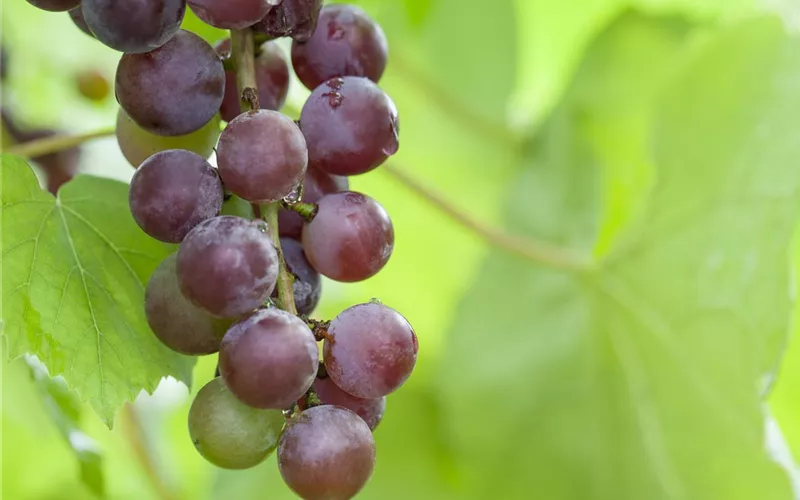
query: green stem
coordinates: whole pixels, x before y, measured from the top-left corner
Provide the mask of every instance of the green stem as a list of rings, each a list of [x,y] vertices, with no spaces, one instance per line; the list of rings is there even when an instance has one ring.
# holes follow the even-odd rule
[[[240,94],[240,105],[243,112],[259,108],[254,56],[255,56],[255,43],[252,29],[244,29],[242,30],[231,30],[232,56],[237,73],[237,88]],[[282,250],[278,225],[278,212],[281,206],[281,202],[277,201],[264,205],[261,209],[261,215],[268,225],[270,235],[278,256],[279,264],[279,272],[276,286],[278,291],[277,306],[295,315],[297,314],[293,291],[293,278],[287,269]]]
[[[74,135],[59,134],[28,142],[16,145],[8,149],[5,153],[27,158],[35,158],[73,148],[94,139],[114,135],[116,128],[112,126],[87,133]]]
[[[299,214],[304,220],[308,222],[312,221],[316,214],[318,210],[318,206],[313,203],[297,202],[299,203],[284,203],[283,207],[289,210],[291,210]]]

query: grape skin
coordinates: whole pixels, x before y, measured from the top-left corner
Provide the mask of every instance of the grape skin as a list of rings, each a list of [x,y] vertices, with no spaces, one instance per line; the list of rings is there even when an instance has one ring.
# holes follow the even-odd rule
[[[306,500],[344,500],[352,498],[362,489],[372,474],[375,462],[375,444],[368,425],[356,414],[342,407],[325,405],[309,408],[288,421],[278,445],[278,467],[285,482],[297,495]]]
[[[116,95],[119,102],[133,121],[142,128],[157,135],[174,136],[189,134],[206,125],[218,111],[224,94],[225,74],[222,63],[213,48],[201,38],[191,32],[180,30],[170,41],[161,47],[145,54],[124,54],[120,60],[116,75]]]
[[[285,102],[288,93],[290,77],[289,72],[289,65],[283,52],[275,42],[265,42],[260,47],[255,59],[255,73],[258,90],[260,109],[279,110]],[[239,94],[236,81],[236,71],[226,71],[226,83],[225,92],[220,111],[223,120],[230,122],[241,113]],[[218,45],[217,51],[223,58],[225,51],[230,52],[230,40],[226,39]]]
[[[292,120],[278,112],[269,110],[257,110],[241,114],[230,122],[220,137],[217,149],[217,158],[218,168],[226,189],[246,200],[257,203],[263,203],[281,199],[292,191],[305,175],[307,164],[307,151],[304,138],[297,126]]]
[[[215,316],[233,318],[241,316],[256,309],[266,301],[274,288],[278,273],[278,257],[263,223],[232,216],[218,216],[198,224],[185,237],[179,248],[177,270],[182,293],[190,301]]]
[[[287,408],[304,395],[314,382],[319,364],[316,341],[309,327],[298,317],[279,309],[270,308],[260,310],[235,325],[226,333],[220,346],[219,363],[220,372],[226,384],[239,400],[248,405],[258,408],[280,409]]]
[[[302,42],[309,39],[317,26],[317,21],[323,0],[282,0],[278,5],[274,6],[260,22],[254,25],[252,29],[275,38],[290,36],[295,40]]]
[[[152,155],[161,151],[172,149],[182,149],[191,151],[205,158],[209,158],[220,134],[220,118],[217,114],[203,127],[186,135],[167,137],[153,134],[143,129],[130,119],[121,107],[118,112],[115,133],[120,150],[128,162],[135,168]]]
[[[82,9],[79,4],[79,6],[67,11],[71,19],[78,28],[90,37],[95,38],[84,18],[83,14]]]
[[[398,389],[409,377],[415,365],[418,351],[418,341],[413,329],[403,316],[393,309],[379,303],[366,303],[353,306],[340,313],[330,324],[323,348],[323,359],[328,375],[337,386],[346,392],[357,397],[370,399],[385,396]]]
[[[179,243],[191,229],[201,222],[219,214],[223,200],[223,187],[216,170],[207,163],[203,157],[186,150],[167,150],[155,154],[143,162],[134,175],[130,183],[129,200],[132,215],[142,230],[153,238],[170,243]]]
[[[323,275],[335,280],[345,282],[354,282],[364,280],[376,274],[385,266],[392,254],[394,242],[394,233],[391,221],[387,213],[377,201],[363,194],[349,191],[322,196],[318,203],[318,212],[312,221],[303,227],[302,242],[305,253],[312,266]]]
[[[83,0],[81,6],[84,18],[91,31],[100,42],[116,50],[130,54],[138,54],[148,52],[160,47],[169,41],[178,31],[185,13],[186,4],[184,0]]]
[[[324,195],[348,190],[349,184],[347,177],[331,175],[312,168],[308,168],[305,175],[303,190],[301,201],[305,203],[315,203]],[[301,238],[304,221],[302,217],[295,211],[288,209],[281,209],[279,212],[279,231],[280,235],[297,239]]]
[[[280,242],[288,272],[294,276],[293,289],[294,301],[298,314],[303,315],[311,314],[319,302],[321,291],[321,282],[319,274],[309,263],[304,253],[300,242],[290,238],[280,238]],[[272,299],[277,299],[277,289],[272,292]]]
[[[386,398],[384,397],[369,399],[358,398],[347,393],[334,384],[330,377],[316,379],[312,388],[324,405],[334,405],[343,407],[355,413],[364,420],[372,431],[374,431],[382,419],[385,412],[386,404]]]
[[[28,3],[40,9],[53,12],[66,11],[73,9],[80,6],[81,0],[27,0]]]
[[[145,313],[148,324],[155,335],[163,344],[179,353],[189,355],[205,355],[217,352],[224,334],[233,321],[216,318],[191,304],[180,292],[176,270],[177,254],[173,253],[166,258],[156,269],[149,280],[145,292]]]
[[[347,76],[328,80],[313,90],[302,109],[299,124],[307,142],[309,166],[336,175],[356,175],[365,173],[377,167],[398,150],[399,144],[398,140],[399,126],[397,110],[392,100],[368,78]]]
[[[216,466],[228,469],[244,469],[252,467],[260,463],[275,450],[283,428],[285,419],[280,411],[255,409],[243,404],[229,391],[220,378],[215,378],[203,387],[196,396],[189,411],[188,420],[189,433],[195,447],[202,456]]]
[[[250,26],[261,20],[267,13],[271,6],[266,0],[188,0],[188,4],[197,17],[207,24],[222,29],[242,29]]]
[[[306,43],[293,42],[291,53],[292,63],[299,80],[311,91],[330,78],[348,76],[366,77],[377,83],[380,79],[386,66],[388,54],[388,43],[380,26],[361,9],[353,5],[343,4],[336,4],[323,7],[319,17],[318,28]]]

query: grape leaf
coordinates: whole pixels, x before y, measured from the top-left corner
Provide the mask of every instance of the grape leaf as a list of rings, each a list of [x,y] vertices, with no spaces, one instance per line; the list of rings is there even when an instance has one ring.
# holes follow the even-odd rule
[[[461,457],[474,498],[522,498],[534,491],[543,498],[615,500],[792,498],[787,477],[764,451],[764,418],[760,410],[764,377],[775,367],[789,328],[790,298],[788,253],[797,215],[800,143],[796,140],[796,110],[800,104],[800,40],[786,36],[778,21],[755,20],[716,34],[657,99],[654,118],[642,121],[657,179],[643,210],[618,237],[609,255],[590,269],[568,273],[543,268],[501,252],[490,253],[472,291],[464,299],[444,353],[440,395],[449,412],[445,429]],[[617,111],[616,88],[597,89],[608,99],[605,107],[593,108],[575,96],[552,115],[530,154],[530,161],[509,195],[509,223],[513,231],[557,241],[591,253],[600,223],[597,216],[603,174],[614,174],[603,161],[619,161],[598,153],[586,121],[599,123]],[[654,51],[641,51],[640,70],[646,72],[663,61]],[[618,44],[608,55],[639,48],[647,41],[638,37],[637,44]],[[602,44],[617,38],[613,33],[600,38],[592,52],[610,49]],[[663,45],[664,60],[672,59],[675,46]],[[632,30],[630,20],[612,29]],[[593,83],[591,71],[579,77]]]
[[[81,407],[74,394],[70,393],[63,378],[59,377],[51,378],[46,369],[39,360],[27,354],[25,361],[31,376],[39,391],[41,399],[47,413],[75,455],[79,463],[81,479],[86,486],[95,494],[100,497],[105,496],[105,488],[102,468],[101,464],[102,456],[99,444],[82,430],[80,426],[80,419]]]
[[[145,321],[143,310],[144,284],[155,267],[172,249],[148,237],[133,222],[127,204],[127,186],[121,182],[81,175],[64,186],[56,198],[41,190],[32,170],[22,159],[5,154],[0,159],[2,242],[2,312],[3,332],[11,358],[28,353],[36,354],[52,375],[63,375],[71,389],[91,405],[108,426],[112,427],[115,410],[126,400],[133,400],[142,389],[152,393],[161,378],[170,375],[188,384],[191,380],[192,359],[172,352],[158,342]]]

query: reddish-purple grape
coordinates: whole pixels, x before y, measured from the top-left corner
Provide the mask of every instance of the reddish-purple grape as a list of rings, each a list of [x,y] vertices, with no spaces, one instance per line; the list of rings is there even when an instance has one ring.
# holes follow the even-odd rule
[[[234,326],[225,334],[220,348],[219,361],[220,374],[231,391],[239,400],[252,407],[268,409],[284,409],[303,396],[313,383],[319,366],[317,345],[313,334],[309,328],[300,318],[278,308],[260,309]]]
[[[294,277],[293,288],[294,300],[298,314],[305,315],[311,314],[318,304],[321,291],[321,282],[319,274],[309,263],[304,253],[300,242],[290,238],[281,238],[280,241],[287,269]],[[272,294],[273,299],[277,298],[277,288]]]
[[[372,198],[362,194],[348,191],[323,196],[318,202],[318,212],[312,221],[304,225],[302,237],[303,248],[310,263],[320,273],[334,280],[345,282],[352,282],[364,280],[374,275],[382,269],[388,261],[392,253],[394,244],[394,232],[390,218],[381,205]]]
[[[266,42],[261,45],[255,59],[255,74],[258,90],[260,108],[270,110],[279,110],[283,105],[287,96],[289,85],[289,67],[284,53],[275,42]],[[236,79],[236,71],[226,71],[226,83],[225,92],[220,111],[223,120],[230,122],[240,114],[240,102]],[[216,47],[218,52],[223,58],[225,50],[230,51],[229,38]]]
[[[388,53],[388,44],[381,27],[362,10],[354,5],[342,4],[334,4],[323,7],[320,14],[317,28],[309,40],[304,43],[295,41],[292,46],[291,54],[293,67],[299,79],[308,89],[312,90],[330,78],[348,76],[366,77],[376,83],[380,80],[386,65]]]
[[[149,52],[165,44],[178,32],[185,13],[186,4],[184,0],[83,0],[81,4],[83,16],[90,30],[99,41],[116,50],[130,54]]]
[[[180,30],[169,42],[157,49],[144,54],[124,54],[118,66],[116,77],[116,95],[119,102],[133,121],[145,130],[158,135],[172,136],[188,134],[206,125],[218,111],[224,94],[225,74],[222,63],[213,48],[201,38],[191,32]]]
[[[28,3],[40,9],[53,12],[63,11],[67,11],[80,6],[81,0],[27,0]]]
[[[358,415],[342,407],[324,405],[307,409],[288,421],[278,444],[278,466],[282,477],[289,487],[304,500],[347,500],[356,495],[364,486],[372,474],[375,462],[375,443],[368,426]]]
[[[353,175],[365,173],[377,167],[398,150],[398,137],[399,127],[397,111],[393,101],[369,79],[361,77],[332,78],[314,89],[303,107],[299,121],[300,127],[306,139],[310,166],[335,175]]]
[[[316,379],[313,385],[313,389],[318,396],[323,405],[334,405],[343,407],[355,413],[365,421],[370,429],[374,431],[382,419],[386,408],[386,398],[363,399],[349,394],[336,386],[330,377]]]
[[[347,177],[331,175],[309,167],[305,175],[303,191],[301,201],[305,203],[315,203],[324,195],[348,190],[349,184]],[[288,209],[281,209],[279,212],[279,229],[280,235],[297,239],[301,239],[304,220],[296,211]]]
[[[169,348],[186,355],[204,355],[213,353],[218,351],[223,336],[233,321],[213,317],[206,312],[192,305],[182,294],[178,283],[176,266],[178,254],[170,254],[156,269],[149,280],[145,292],[145,312],[147,321],[151,329],[158,339]]]
[[[272,7],[264,18],[252,27],[256,30],[273,38],[289,36],[298,41],[305,41],[309,39],[317,26],[317,21],[323,0],[283,0],[277,5]]]
[[[204,221],[193,228],[186,236],[180,246],[177,266],[179,282],[183,295],[193,303],[215,316],[233,318],[245,315],[262,305],[269,297],[275,285],[278,272],[278,256],[267,233],[265,224],[260,221],[252,221],[232,216],[219,216]]]
[[[258,110],[244,113],[232,120],[221,134],[217,148],[217,158],[218,168],[226,189],[240,197],[251,202],[262,203],[281,199],[292,191],[302,179],[306,171],[307,163],[307,152],[303,135],[292,120],[278,112],[267,110]]]
[[[400,387],[409,377],[415,365],[418,351],[418,341],[413,329],[406,319],[395,310],[378,303],[365,303],[348,308],[337,316],[329,326],[323,350],[323,359],[328,375],[337,386],[349,394],[362,398],[377,398],[388,395]]]
[[[271,7],[270,3],[266,0],[186,0],[190,7],[197,17],[207,24],[222,29],[242,29],[250,26],[261,20],[267,13]]]
[[[91,31],[83,15],[82,8],[79,6],[69,10],[68,14],[75,25],[82,31],[86,34],[94,38],[94,35]]]
[[[199,223],[219,214],[223,200],[223,187],[216,170],[202,157],[190,151],[175,149],[156,153],[143,162],[136,171],[131,181],[129,195],[130,208],[134,219],[143,231],[152,237],[164,242],[175,243],[182,241],[189,231]]]

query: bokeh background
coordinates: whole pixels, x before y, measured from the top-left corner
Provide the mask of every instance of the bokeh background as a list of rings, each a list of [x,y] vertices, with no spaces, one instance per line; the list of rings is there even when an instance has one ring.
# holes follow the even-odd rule
[[[649,149],[655,111],[671,103],[686,111],[687,126],[721,110],[749,106],[738,87],[759,89],[758,63],[734,80],[719,77],[731,56],[771,62],[773,54],[799,50],[800,6],[792,0],[354,0],[380,22],[391,44],[389,64],[381,85],[397,103],[401,119],[400,150],[390,163],[441,193],[455,206],[491,226],[585,248],[596,256],[606,255],[623,229],[640,214],[660,165]],[[375,297],[402,312],[416,328],[420,344],[420,360],[411,381],[388,399],[387,415],[376,432],[379,464],[362,498],[387,499],[614,499],[699,498],[697,491],[729,492],[712,498],[790,498],[789,480],[797,471],[791,456],[800,452],[800,347],[791,342],[763,413],[767,437],[752,446],[754,457],[764,445],[783,465],[749,478],[748,459],[726,459],[725,439],[693,435],[699,426],[666,420],[665,455],[629,444],[640,439],[635,423],[602,407],[628,389],[631,406],[646,413],[638,425],[657,421],[661,405],[693,405],[695,400],[674,395],[650,408],[649,384],[634,371],[629,388],[597,384],[606,393],[573,390],[581,381],[576,359],[566,354],[574,343],[569,324],[582,313],[569,308],[569,291],[541,296],[541,281],[560,279],[535,273],[535,265],[496,249],[492,242],[454,221],[391,175],[380,170],[351,179],[351,186],[377,198],[393,217],[397,238],[394,256],[382,273],[364,283],[342,284],[326,281],[317,317],[329,319],[348,306]],[[153,396],[143,395],[134,403],[135,421],[120,412],[113,432],[86,406],[35,378],[23,359],[2,366],[2,497],[10,499],[79,499],[96,497],[81,477],[96,485],[101,472],[106,496],[115,499],[276,499],[293,497],[279,477],[274,457],[249,472],[215,470],[195,452],[187,434],[186,416],[191,397],[184,385],[166,379]],[[1,42],[8,55],[8,75],[2,89],[2,105],[23,124],[78,134],[113,125],[117,108],[112,94],[100,103],[84,98],[76,88],[77,74],[96,70],[112,81],[119,54],[81,33],[64,14],[41,12],[21,0],[3,1]],[[82,173],[128,180],[133,173],[111,137],[83,145]],[[81,422],[68,441],[49,411],[56,400]],[[201,359],[194,372],[194,392],[213,376],[215,359]],[[226,36],[187,17],[187,26],[213,42]],[[688,96],[695,87],[718,87],[710,100]],[[719,468],[700,479],[684,473],[687,468],[713,468],[718,457]],[[742,484],[766,485],[767,479],[783,484],[756,495]],[[307,92],[294,83],[289,100],[297,110]],[[667,479],[647,480],[666,455]],[[586,428],[594,425],[615,430],[602,439]],[[149,474],[160,475],[168,491],[154,490]],[[138,456],[150,455],[156,471],[143,470]],[[592,405],[572,404],[563,398],[598,398]],[[695,440],[700,464],[684,453]],[[800,134],[800,118],[780,122]],[[671,279],[668,268],[648,279]],[[800,168],[800,155],[781,159]],[[769,89],[752,91],[761,99],[770,99]],[[575,218],[573,212],[587,209],[591,216]]]

